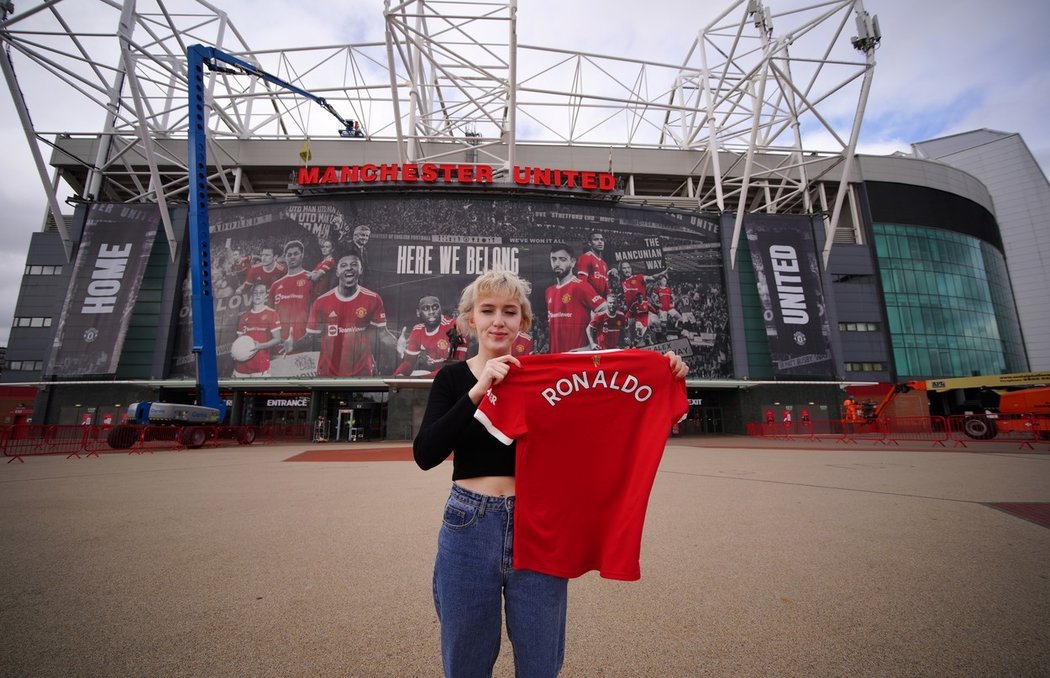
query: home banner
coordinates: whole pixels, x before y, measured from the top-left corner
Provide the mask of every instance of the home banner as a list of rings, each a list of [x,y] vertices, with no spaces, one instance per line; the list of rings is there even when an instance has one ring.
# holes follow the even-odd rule
[[[131,315],[133,311],[159,223],[157,205],[100,204],[91,206],[56,332],[50,361],[45,374],[58,377],[113,374],[117,369]]]
[[[756,278],[756,283],[763,310],[763,317],[775,372],[779,376],[794,376],[835,377],[835,368],[830,346],[830,333],[821,281],[820,267],[809,216],[748,214],[744,218],[744,226]]]

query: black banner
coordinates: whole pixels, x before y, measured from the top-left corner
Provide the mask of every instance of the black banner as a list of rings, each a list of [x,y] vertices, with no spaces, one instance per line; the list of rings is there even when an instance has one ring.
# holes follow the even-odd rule
[[[611,311],[590,332],[605,348],[633,346],[674,349],[689,363],[692,377],[730,377],[730,341],[717,219],[693,213],[592,202],[421,195],[376,195],[284,201],[217,207],[210,210],[219,372],[225,377],[423,376],[433,372],[449,354],[455,337],[449,337],[461,290],[479,274],[495,266],[513,270],[532,283],[533,328],[513,349],[519,352],[549,353],[553,342],[562,351],[586,343],[585,328],[597,316],[596,297]],[[581,295],[557,283],[552,247],[567,246],[573,273],[593,289],[589,306],[569,309]],[[190,378],[194,373],[189,337],[188,287],[173,372]],[[340,260],[352,254],[362,268],[356,288],[342,288],[337,273]],[[268,348],[252,353],[253,342],[234,344],[244,334]],[[327,294],[338,289],[360,302],[350,309],[348,297]],[[476,347],[465,345],[469,356]]]
[[[117,368],[130,318],[135,304],[159,223],[159,215],[156,205],[99,204],[91,206],[56,332],[50,362],[45,374],[62,377],[67,376],[113,374]]]
[[[819,261],[808,216],[748,214],[744,216],[744,227],[756,276],[757,289],[762,305],[767,338],[772,356],[775,375],[835,377],[835,368],[830,347],[830,334],[822,288]]]

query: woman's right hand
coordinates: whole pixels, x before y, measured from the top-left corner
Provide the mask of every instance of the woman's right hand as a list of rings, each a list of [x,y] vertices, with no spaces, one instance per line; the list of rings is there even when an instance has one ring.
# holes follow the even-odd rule
[[[504,379],[509,372],[511,365],[521,366],[520,361],[510,353],[490,359],[483,365],[481,373],[478,377],[478,382],[471,389],[468,395],[475,404],[480,403],[481,399],[488,390]]]

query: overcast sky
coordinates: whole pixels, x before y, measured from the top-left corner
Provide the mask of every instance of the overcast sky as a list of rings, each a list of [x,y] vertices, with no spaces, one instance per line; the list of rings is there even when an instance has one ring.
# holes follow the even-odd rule
[[[883,37],[858,151],[879,154],[910,150],[910,143],[980,128],[1020,133],[1045,171],[1050,165],[1050,133],[1044,119],[1050,107],[1050,52],[1044,38],[1050,26],[1050,3],[1041,0],[867,0],[864,8],[879,17]],[[732,3],[689,0],[650,0],[641,3],[616,0],[566,2],[562,0],[519,0],[518,39],[520,43],[679,64],[701,29]],[[0,94],[0,169],[5,177],[0,186],[0,345],[6,345],[31,233],[40,229],[47,204],[7,87]],[[382,0],[324,2],[305,12],[285,0],[211,0],[225,11],[253,49],[321,44],[357,43],[383,40]],[[816,3],[797,0],[764,0],[774,12]],[[64,0],[64,14],[70,16],[69,4],[78,3],[87,11],[96,5],[82,0]],[[16,3],[16,11],[25,11],[38,3],[22,0]],[[31,110],[35,120],[48,112]]]

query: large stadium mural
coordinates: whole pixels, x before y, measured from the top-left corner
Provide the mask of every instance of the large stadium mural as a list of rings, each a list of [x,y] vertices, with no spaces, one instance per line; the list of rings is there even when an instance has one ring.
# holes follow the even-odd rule
[[[499,266],[514,270],[532,284],[533,328],[514,344],[515,353],[544,353],[591,347],[648,347],[679,352],[696,378],[728,377],[731,373],[730,342],[718,223],[712,216],[584,201],[397,195],[281,201],[211,208],[212,255],[219,371],[223,377],[316,377],[430,376],[447,361],[473,354],[475,347],[455,331],[454,319],[461,289],[482,271]],[[191,353],[187,282],[173,367],[174,375],[192,377],[195,363]]]

